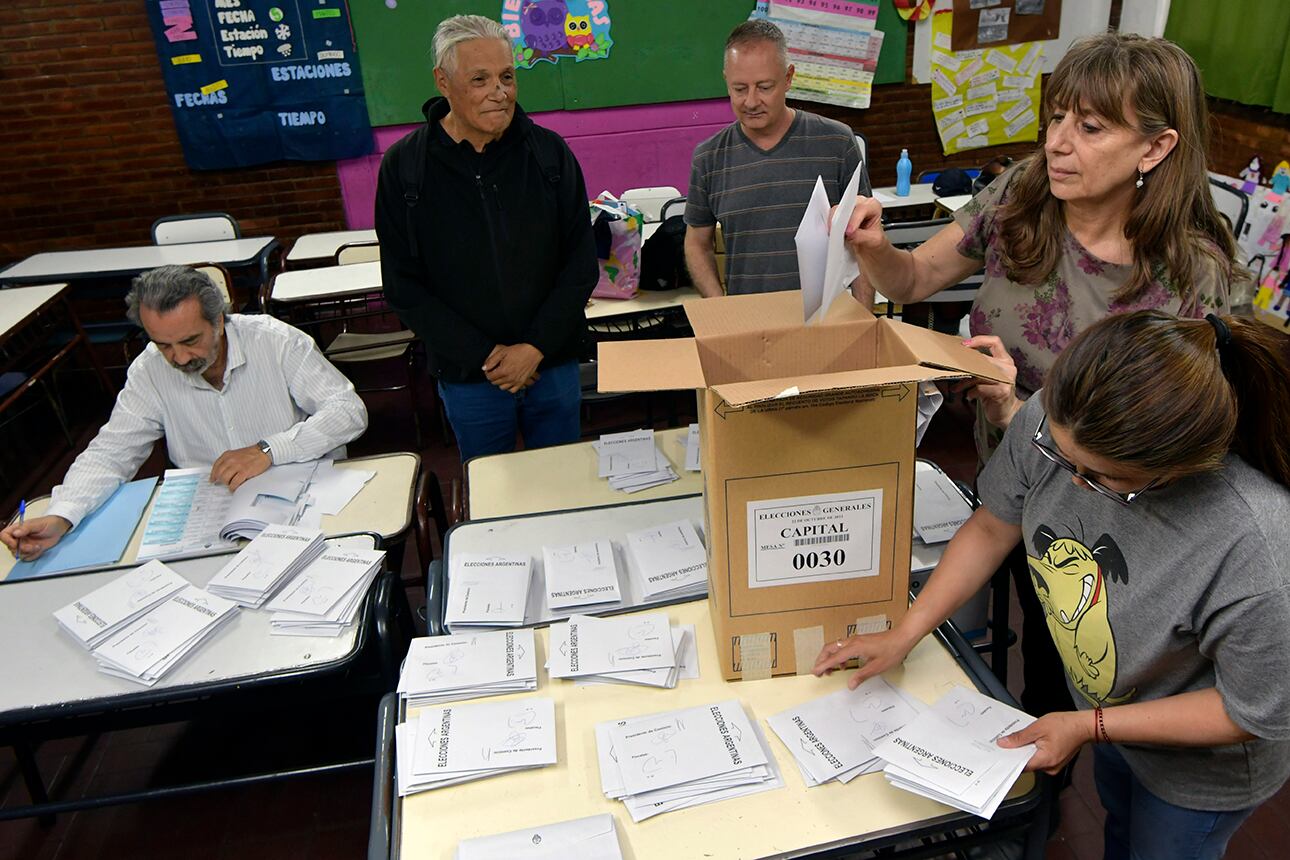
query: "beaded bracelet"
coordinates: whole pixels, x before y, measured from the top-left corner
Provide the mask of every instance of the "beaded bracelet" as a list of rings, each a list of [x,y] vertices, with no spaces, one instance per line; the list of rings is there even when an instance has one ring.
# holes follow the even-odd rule
[[[1097,705],[1094,710],[1096,721],[1096,727],[1097,737],[1095,737],[1095,742],[1105,743],[1109,744],[1111,742],[1105,728],[1103,713],[1103,708]]]

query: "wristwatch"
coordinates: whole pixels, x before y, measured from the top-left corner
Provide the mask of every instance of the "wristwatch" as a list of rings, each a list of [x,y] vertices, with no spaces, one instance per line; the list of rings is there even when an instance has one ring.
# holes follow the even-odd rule
[[[256,444],[259,449],[267,456],[268,456],[271,462],[273,461],[271,445],[266,440],[260,439]]]

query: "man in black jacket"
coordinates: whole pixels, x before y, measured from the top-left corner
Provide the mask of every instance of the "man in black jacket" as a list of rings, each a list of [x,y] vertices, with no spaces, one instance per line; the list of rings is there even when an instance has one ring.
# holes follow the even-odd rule
[[[435,83],[446,98],[430,99],[423,108],[427,124],[393,145],[384,156],[380,170],[375,213],[385,296],[406,325],[425,342],[462,458],[513,450],[518,429],[528,448],[575,441],[580,437],[580,387],[578,363],[585,333],[584,308],[599,274],[583,176],[573,155],[559,135],[535,125],[517,104],[511,44],[500,24],[480,16],[462,15],[443,20],[434,34]]]

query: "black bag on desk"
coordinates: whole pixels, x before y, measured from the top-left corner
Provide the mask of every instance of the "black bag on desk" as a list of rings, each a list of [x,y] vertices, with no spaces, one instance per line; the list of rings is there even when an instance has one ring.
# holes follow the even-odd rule
[[[641,277],[639,287],[643,290],[668,290],[692,284],[685,262],[684,245],[686,226],[681,214],[667,216],[668,209],[677,203],[684,204],[685,198],[679,197],[667,202],[661,209],[661,222],[658,228],[643,244],[641,251]]]

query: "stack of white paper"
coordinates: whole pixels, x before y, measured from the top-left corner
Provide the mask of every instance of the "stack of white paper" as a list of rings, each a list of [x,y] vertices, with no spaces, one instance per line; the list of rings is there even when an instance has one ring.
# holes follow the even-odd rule
[[[946,474],[937,469],[923,470],[916,470],[914,502],[914,526],[916,534],[926,544],[941,543],[950,540],[971,515],[971,508]]]
[[[369,587],[379,571],[386,552],[382,550],[345,550],[332,548],[324,551],[289,581],[275,597],[266,604],[266,608],[273,611],[270,621],[272,634],[312,636],[339,636],[356,621]]]
[[[285,525],[271,525],[266,527],[210,580],[207,589],[212,593],[250,607],[259,608],[285,583],[311,563],[324,550],[324,537],[321,531]]]
[[[409,706],[416,707],[449,701],[535,689],[537,685],[534,638],[532,628],[516,630],[481,632],[413,639],[403,665],[397,690]]]
[[[350,468],[335,468],[332,460],[324,459],[319,462],[307,489],[309,500],[306,512],[315,510],[319,515],[335,515],[340,513],[369,480],[375,476],[376,472]]]
[[[737,699],[724,702],[597,724],[596,735],[603,792],[610,798],[622,800],[635,822],[661,813],[778,788],[784,784],[758,726],[748,718]]]
[[[234,617],[238,609],[236,604],[188,584],[151,610],[120,630],[91,652],[105,674],[136,681],[151,686],[219,628]]]
[[[807,786],[816,786],[832,780],[845,783],[862,774],[883,770],[883,761],[874,754],[872,747],[917,717],[923,708],[921,704],[905,696],[879,676],[867,680],[854,691],[846,689],[809,701],[770,717],[767,722],[795,758]]]
[[[609,540],[602,539],[593,542],[553,547],[542,547],[547,605],[552,609],[620,602],[621,595],[613,546]]]
[[[500,774],[550,765],[556,763],[555,711],[552,698],[527,698],[423,709],[396,727],[396,769],[400,796]]]
[[[579,686],[595,684],[620,684],[652,686],[671,689],[681,680],[692,680],[700,677],[697,644],[694,625],[671,625],[671,636],[676,649],[676,670],[668,669],[636,670],[579,676],[574,681]]]
[[[657,447],[652,428],[621,433],[603,434],[600,439],[592,443],[599,457],[598,476],[607,479],[614,489],[629,493],[672,482],[679,479],[667,458]]]
[[[1037,749],[1033,744],[1006,750],[997,745],[998,738],[1019,730],[1034,721],[1034,717],[962,686],[954,688],[929,709],[876,746],[874,752],[887,762],[883,772],[892,785],[989,819]]]
[[[614,682],[666,688],[674,688],[679,678],[679,653],[684,645],[684,633],[678,628],[671,628],[666,612],[604,618],[581,615],[573,615],[564,624],[553,624],[550,628],[550,652],[547,665],[551,678],[598,678]]]
[[[301,521],[310,498],[305,492],[318,466],[318,460],[270,467],[264,472],[244,482],[233,494],[219,536],[225,539],[239,537],[252,539],[268,525],[294,525]]]
[[[613,815],[602,814],[573,820],[537,826],[500,834],[464,840],[459,843],[453,860],[623,860]]]
[[[532,560],[528,554],[504,553],[487,554],[456,553],[450,561],[448,592],[444,618],[448,629],[453,632],[466,629],[500,627],[517,627],[523,624],[532,571]]]
[[[692,524],[686,519],[627,533],[627,549],[634,566],[633,570],[640,582],[642,593],[649,599],[681,598],[707,593],[707,553]]]
[[[700,456],[700,447],[699,424],[691,423],[688,427],[687,436],[676,440],[685,453],[684,468],[688,471],[701,471]]]
[[[91,650],[132,622],[189,584],[186,580],[159,561],[154,560],[134,569],[53,613],[60,626],[86,648]]]

